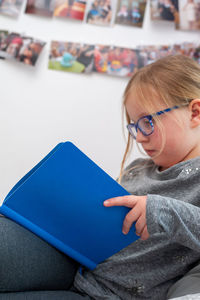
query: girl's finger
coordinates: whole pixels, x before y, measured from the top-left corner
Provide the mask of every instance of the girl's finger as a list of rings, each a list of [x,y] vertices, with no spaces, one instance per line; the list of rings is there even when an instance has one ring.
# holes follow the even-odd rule
[[[134,222],[139,218],[139,211],[138,213],[137,209],[131,209],[127,214],[124,220],[123,225],[122,231],[124,234],[128,234],[129,231]]]
[[[140,235],[141,235],[146,225],[146,219],[143,213],[137,220],[135,227],[136,229],[136,233]]]
[[[147,225],[146,225],[143,230],[140,237],[141,237],[142,240],[145,240],[149,238],[149,233],[148,232]]]
[[[113,206],[125,206],[130,208],[134,207],[134,206],[137,202],[136,196],[130,195],[126,196],[122,196],[113,198],[111,198],[103,202],[104,206],[108,207]]]

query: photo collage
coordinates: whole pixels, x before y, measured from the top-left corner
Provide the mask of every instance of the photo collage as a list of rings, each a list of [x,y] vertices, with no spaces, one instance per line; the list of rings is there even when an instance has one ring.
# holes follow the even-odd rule
[[[169,55],[180,54],[188,56],[194,59],[200,64],[200,43],[185,43],[170,45],[163,45],[157,46],[153,45],[143,46],[138,46],[133,49],[108,45],[94,45],[64,41],[51,41],[49,53],[48,69],[67,72],[91,74],[93,72],[122,77],[130,77],[140,68],[153,62],[162,57]],[[9,32],[5,30],[0,30],[0,59],[8,59],[18,61],[31,66],[35,66],[37,61],[46,42],[30,37],[25,36],[15,32]]]
[[[47,17],[67,18],[75,19],[90,24],[104,26],[110,26],[116,24],[129,26],[142,27],[144,19],[147,3],[147,1],[150,1],[150,17],[152,21],[163,21],[174,22],[176,28],[174,29],[191,31],[200,30],[200,0],[0,0],[0,13],[14,18],[20,15],[24,1],[26,1],[24,13],[29,14]]]
[[[196,30],[200,29],[200,0],[0,0],[0,14],[4,14],[15,17],[19,15],[23,2],[26,1],[25,6],[25,13],[48,17],[68,18],[80,20],[94,25],[109,26],[113,23],[131,26],[142,27],[147,3],[150,2],[150,16],[152,21],[161,21],[174,22],[176,30]],[[160,58],[172,54],[183,54],[195,59],[200,65],[200,44],[196,43],[186,43],[171,45],[164,45],[156,46],[152,45],[144,46],[138,46],[132,49],[115,45],[90,45],[86,43],[79,43],[68,41],[63,41],[53,40],[50,45],[48,67],[48,69],[67,72],[91,74],[93,72],[122,77],[130,77],[140,68],[155,61]],[[21,62],[27,65],[35,66],[46,43],[47,42],[22,34],[1,29],[0,32],[0,60],[8,59]]]
[[[82,73],[90,73],[94,72],[121,77],[130,77],[140,68],[153,62],[162,57],[170,55],[181,54],[192,58],[200,64],[200,44],[190,43],[186,43],[170,45],[150,46],[139,46],[135,49],[131,49],[114,46],[104,45],[91,45],[75,43],[55,41],[51,42],[48,69],[67,72]]]
[[[25,5],[25,9],[24,13],[29,14],[37,15],[46,17],[69,18],[78,20],[83,21],[89,24],[97,25],[102,26],[110,26],[114,24],[122,24],[132,26],[142,27],[147,1],[148,0],[0,0],[0,14],[7,15],[11,17],[18,17],[22,9],[23,2],[26,1]]]

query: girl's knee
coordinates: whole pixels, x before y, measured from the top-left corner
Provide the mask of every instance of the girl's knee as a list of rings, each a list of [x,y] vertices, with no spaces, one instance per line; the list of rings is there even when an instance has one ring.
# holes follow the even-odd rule
[[[4,217],[0,217],[0,291],[15,291],[28,290],[67,289],[72,284],[74,276],[78,267],[78,265],[71,259],[51,246],[33,233],[14,222]]]

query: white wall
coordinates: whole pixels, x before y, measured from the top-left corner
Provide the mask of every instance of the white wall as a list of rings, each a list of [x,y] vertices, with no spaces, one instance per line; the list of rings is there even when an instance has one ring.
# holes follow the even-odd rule
[[[118,175],[121,160],[125,146],[125,142],[122,135],[121,116],[121,95],[129,79],[112,77],[99,74],[83,75],[47,70],[49,46],[51,40],[82,42],[93,44],[99,43],[133,48],[138,45],[160,44],[189,41],[198,41],[200,33],[178,31],[174,30],[174,24],[166,22],[150,23],[149,2],[148,4],[143,29],[117,25],[112,28],[107,28],[83,24],[78,21],[57,19],[48,19],[41,17],[27,15],[22,12],[18,20],[13,19],[0,15],[0,28],[26,34],[39,39],[46,40],[47,44],[40,57],[35,68],[21,64],[18,62],[0,61],[0,89],[1,93],[0,100],[0,203],[14,184],[60,141],[71,140],[91,158],[113,177]]]

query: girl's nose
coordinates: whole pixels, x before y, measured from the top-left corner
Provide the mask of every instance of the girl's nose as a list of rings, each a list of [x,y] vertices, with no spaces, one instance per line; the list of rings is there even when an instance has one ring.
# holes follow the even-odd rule
[[[148,136],[143,135],[143,133],[138,129],[136,138],[136,142],[138,143],[142,143],[148,140]]]

